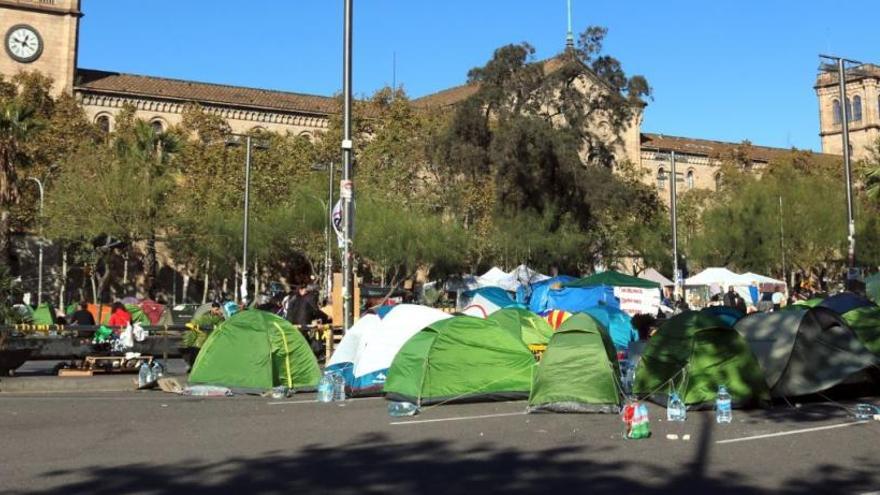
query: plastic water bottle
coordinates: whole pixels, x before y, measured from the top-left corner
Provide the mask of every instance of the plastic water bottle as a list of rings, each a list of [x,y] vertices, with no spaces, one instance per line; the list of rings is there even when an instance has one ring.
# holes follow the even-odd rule
[[[686,408],[683,402],[677,392],[671,392],[669,395],[667,405],[667,420],[671,422],[682,422],[686,420]]]
[[[152,376],[152,380],[157,380],[164,376],[164,367],[158,361],[154,361],[151,366],[150,369]]]
[[[342,402],[346,400],[345,385],[345,380],[341,373],[335,372],[333,375],[333,400]]]
[[[322,376],[318,384],[317,391],[317,401],[326,403],[333,401],[333,391],[334,385],[333,372],[327,371]]]
[[[409,402],[402,402],[390,401],[387,406],[388,414],[393,417],[403,417],[416,415],[419,411],[418,405]]]
[[[621,376],[621,386],[623,390],[626,395],[630,395],[632,391],[632,375],[631,371],[633,368],[632,363],[627,359],[623,359],[619,361],[619,365]]]
[[[152,382],[152,372],[150,366],[147,362],[142,362],[139,368],[138,379],[138,386],[143,387]]]
[[[716,423],[721,424],[731,423],[732,417],[731,397],[727,390],[725,385],[721,385],[718,389],[716,401]]]

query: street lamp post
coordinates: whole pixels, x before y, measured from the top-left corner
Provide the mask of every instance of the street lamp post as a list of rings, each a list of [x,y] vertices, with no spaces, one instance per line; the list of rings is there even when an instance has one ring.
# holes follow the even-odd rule
[[[849,133],[849,107],[847,103],[846,86],[846,64],[860,65],[860,62],[839,57],[826,55],[820,55],[821,59],[833,61],[834,65],[828,65],[827,69],[837,71],[840,96],[842,148],[846,186],[848,242],[848,265],[850,269],[856,267],[855,255],[856,237],[854,219],[851,160]]]
[[[42,182],[38,178],[28,177],[28,180],[32,180],[37,184],[39,191],[39,220],[40,224],[39,228],[38,255],[38,283],[37,296],[38,306],[42,304],[43,284],[43,217],[44,195],[44,187]]]
[[[232,133],[230,135],[236,138],[244,137],[246,150],[245,169],[244,199],[243,212],[243,234],[242,257],[242,279],[240,287],[240,294],[243,304],[245,304],[248,296],[248,251],[249,229],[249,203],[250,175],[252,156],[252,150],[255,145],[259,149],[266,149],[266,144],[258,144],[254,145],[251,135],[247,135]],[[227,140],[227,146],[235,146],[239,144],[236,140]]]
[[[353,212],[352,205],[354,189],[352,182],[352,156],[353,148],[351,128],[352,98],[352,6],[353,0],[344,0],[343,67],[343,138],[341,143],[343,162],[343,175],[341,183],[340,197],[343,203],[343,253],[342,257],[343,279],[342,295],[343,299],[343,326],[345,333],[352,326],[354,317],[354,297],[352,255]]]

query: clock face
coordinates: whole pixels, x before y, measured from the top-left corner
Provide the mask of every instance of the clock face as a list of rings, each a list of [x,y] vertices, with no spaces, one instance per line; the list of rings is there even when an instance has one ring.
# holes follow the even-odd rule
[[[42,53],[43,47],[43,41],[39,34],[33,27],[26,25],[16,25],[9,29],[5,38],[5,48],[10,57],[19,62],[24,63],[29,63],[38,59]]]

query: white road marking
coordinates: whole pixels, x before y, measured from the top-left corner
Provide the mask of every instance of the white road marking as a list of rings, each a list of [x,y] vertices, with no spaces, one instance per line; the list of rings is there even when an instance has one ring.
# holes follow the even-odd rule
[[[524,412],[515,412],[511,413],[502,413],[483,415],[444,418],[420,420],[400,421],[388,423],[392,425],[425,424],[426,423],[444,422],[466,420],[492,418],[522,415],[527,414]]]
[[[855,422],[831,425],[781,432],[769,434],[758,435],[733,439],[722,440],[715,442],[718,444],[734,443],[753,440],[785,436],[827,430],[865,424],[870,423],[870,421],[859,421]]]
[[[318,403],[317,399],[309,399],[311,400],[282,401],[268,402],[267,405],[284,405],[295,404]],[[345,403],[346,402],[371,400],[384,399],[384,397],[363,397],[359,398],[346,399]]]

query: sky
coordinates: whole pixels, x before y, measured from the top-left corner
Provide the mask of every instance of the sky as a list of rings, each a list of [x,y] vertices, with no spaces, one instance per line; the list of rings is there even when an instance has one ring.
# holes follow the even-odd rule
[[[821,52],[880,65],[880,0],[848,0],[839,20],[835,2],[810,0],[689,0],[654,2],[643,0],[572,0],[574,35],[593,24],[608,27],[605,52],[619,59],[628,75],[645,75],[655,94],[646,111],[641,131],[696,138],[818,150],[818,103],[813,89]],[[83,0],[78,67],[324,95],[340,92],[342,76],[342,0]],[[354,54],[353,85],[356,96],[366,96],[396,80],[413,98],[464,83],[469,69],[485,64],[499,46],[526,41],[536,48],[536,60],[554,56],[564,49],[566,25],[565,0],[354,0]]]

